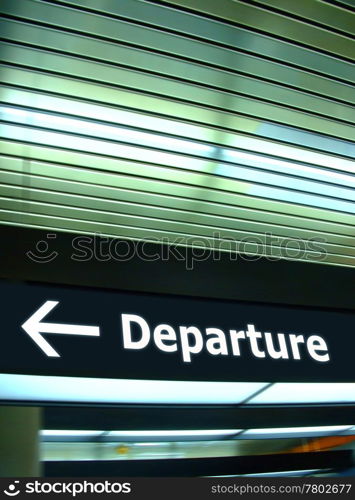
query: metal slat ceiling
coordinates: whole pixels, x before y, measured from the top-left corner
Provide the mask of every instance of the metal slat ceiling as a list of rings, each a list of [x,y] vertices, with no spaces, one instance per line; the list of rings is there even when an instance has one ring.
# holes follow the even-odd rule
[[[138,0],[20,0],[1,0],[1,91],[0,223],[162,242],[347,266],[355,266],[354,214],[355,210],[354,119],[354,40],[355,16],[351,1],[285,0],[172,0],[165,2]]]

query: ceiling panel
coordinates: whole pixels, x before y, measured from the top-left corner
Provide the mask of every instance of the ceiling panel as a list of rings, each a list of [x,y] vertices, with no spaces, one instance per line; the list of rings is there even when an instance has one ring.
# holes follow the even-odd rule
[[[172,0],[168,2],[132,0],[96,2],[92,0],[23,0],[19,2],[4,0],[1,4],[1,102],[0,223],[145,240],[275,257],[347,266],[355,266],[354,214],[355,210],[354,121],[354,17],[349,5],[311,0],[297,2],[273,0],[254,1]]]
[[[336,34],[321,27],[309,24],[310,6],[313,2],[308,2],[308,7],[302,9],[302,1],[298,5],[297,11],[300,18],[295,19],[285,13],[274,11],[264,7],[272,5],[272,1],[249,2],[249,0],[232,0],[233,6],[229,0],[220,0],[216,2],[212,0],[169,0],[168,3],[190,8],[197,11],[213,15],[271,35],[334,54],[341,58],[353,60],[355,51],[354,40],[341,34]],[[282,10],[288,13],[294,11],[293,1],[283,2]],[[327,17],[322,2],[317,2],[321,15]],[[354,17],[352,13],[347,13],[350,24]]]

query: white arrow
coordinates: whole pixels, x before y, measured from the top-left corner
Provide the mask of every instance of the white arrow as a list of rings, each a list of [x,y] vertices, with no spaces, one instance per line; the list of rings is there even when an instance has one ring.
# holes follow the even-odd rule
[[[92,326],[76,325],[57,323],[46,323],[40,321],[60,302],[56,301],[46,301],[43,305],[22,324],[22,327],[32,339],[45,353],[48,357],[61,357],[44,338],[41,334],[46,333],[91,336],[100,336],[100,331],[99,327]]]

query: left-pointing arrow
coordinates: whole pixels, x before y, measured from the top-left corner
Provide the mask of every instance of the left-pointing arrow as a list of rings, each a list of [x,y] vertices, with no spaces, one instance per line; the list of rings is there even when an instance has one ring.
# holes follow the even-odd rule
[[[74,335],[93,336],[100,336],[100,330],[98,326],[74,325],[58,323],[47,323],[40,321],[60,302],[56,301],[46,301],[43,305],[22,324],[22,327],[32,339],[42,350],[48,357],[60,357],[59,353],[44,339],[42,334],[46,333]]]

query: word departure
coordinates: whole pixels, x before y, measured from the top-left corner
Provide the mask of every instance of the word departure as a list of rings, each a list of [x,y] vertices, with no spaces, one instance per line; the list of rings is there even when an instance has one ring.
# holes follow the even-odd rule
[[[298,360],[308,356],[318,362],[324,363],[330,360],[326,341],[321,336],[312,334],[308,336],[299,334],[291,334],[264,332],[257,331],[254,324],[247,324],[247,328],[243,330],[230,329],[227,333],[216,327],[205,328],[204,332],[195,326],[180,326],[175,329],[170,324],[159,324],[152,330],[146,320],[141,316],[130,314],[121,314],[122,323],[123,345],[125,349],[139,350],[145,348],[152,340],[160,351],[169,353],[181,351],[182,358],[185,363],[190,363],[193,357],[205,350],[213,356],[242,356],[244,352],[249,351],[255,358],[285,359]]]

